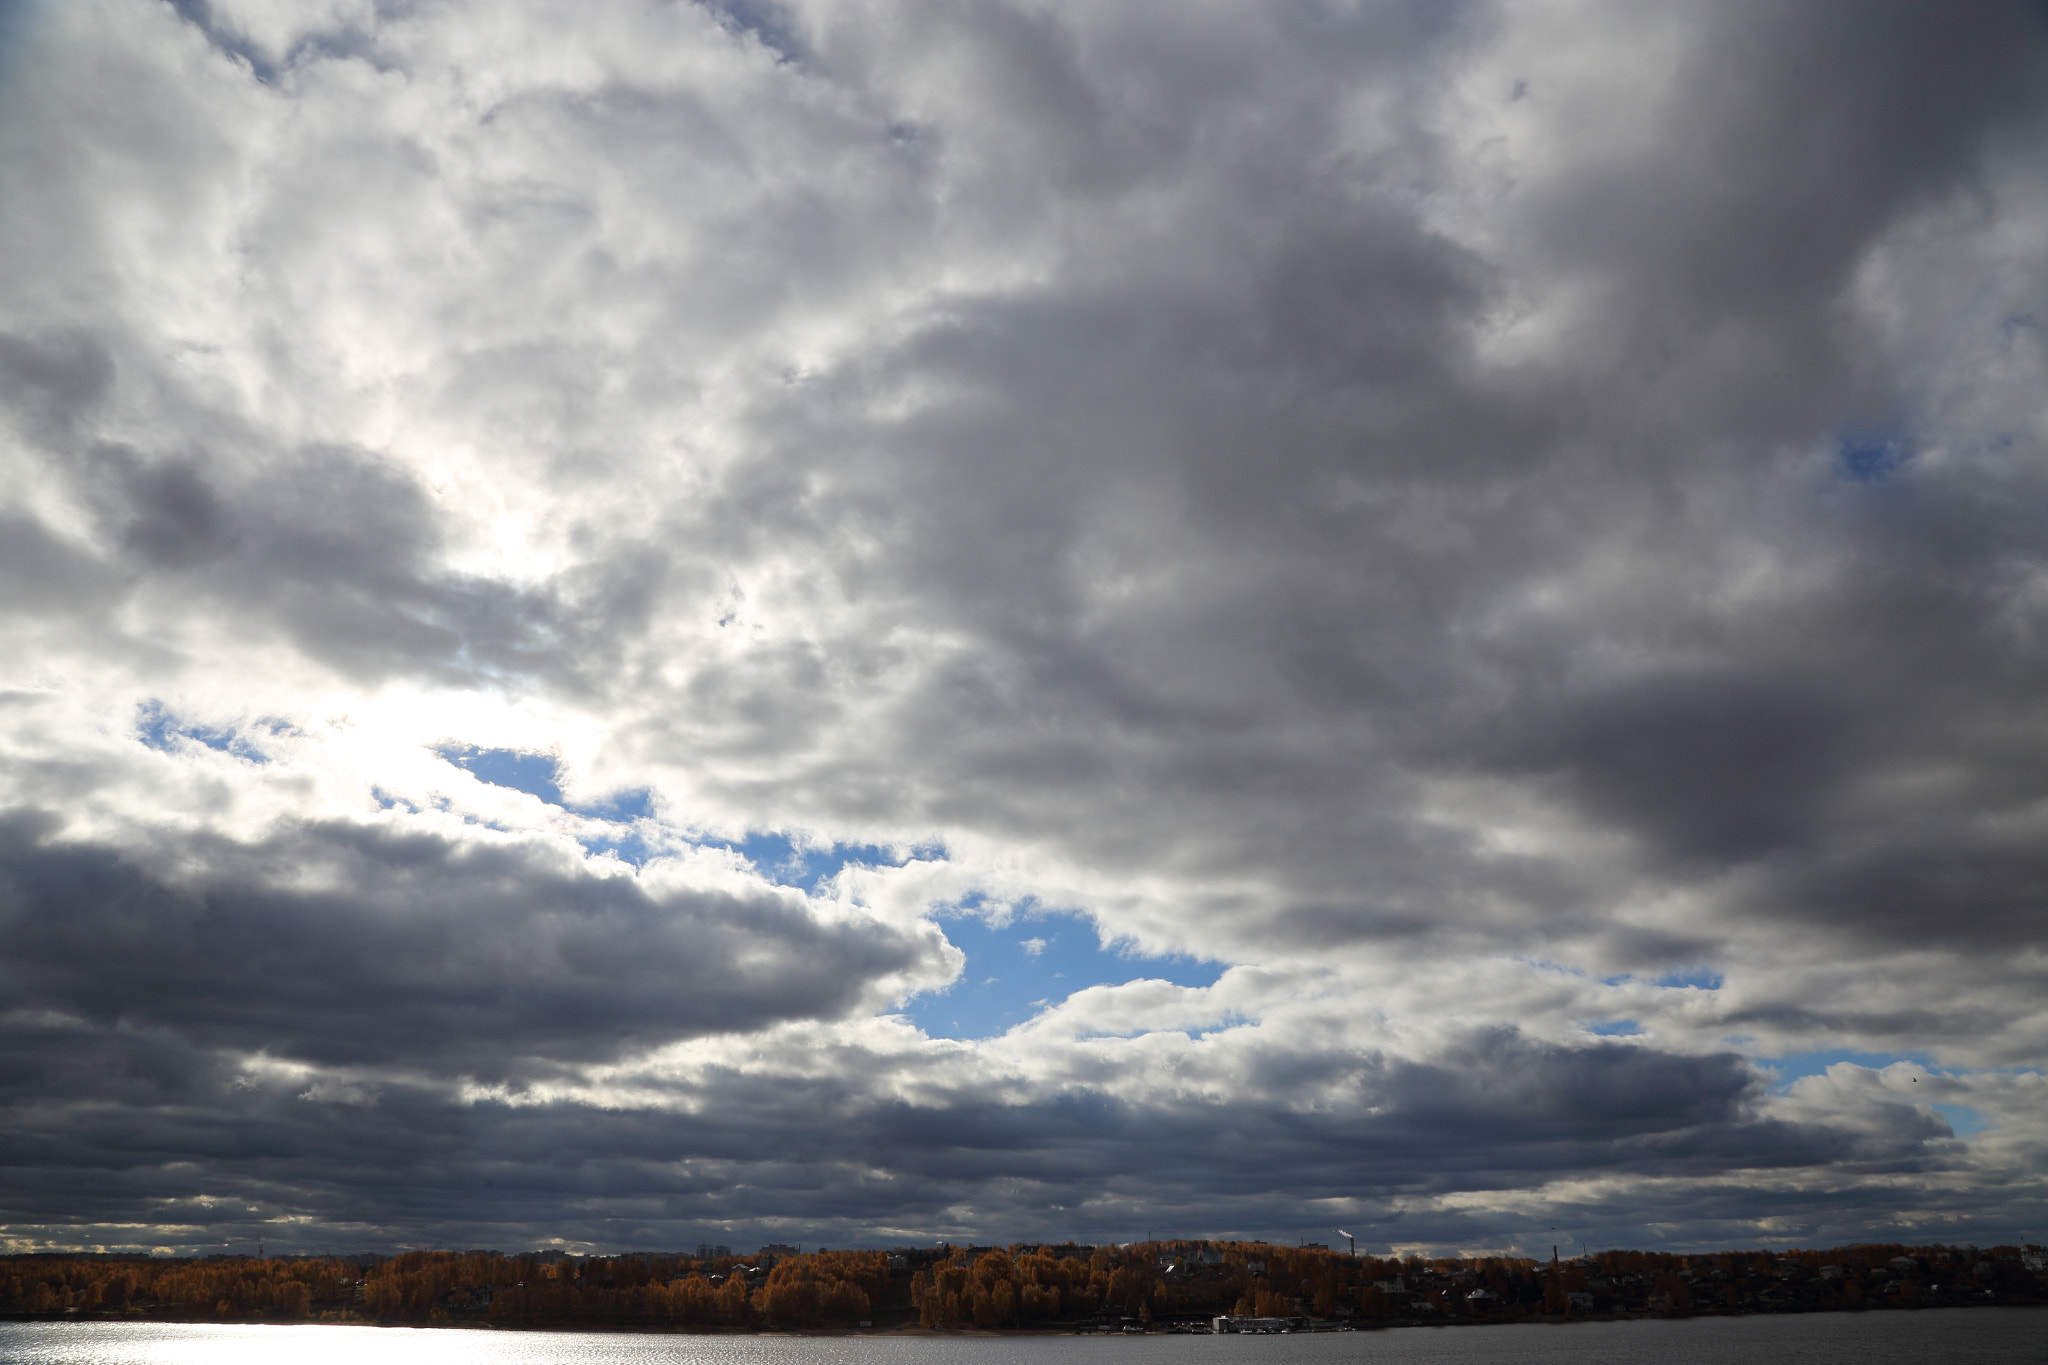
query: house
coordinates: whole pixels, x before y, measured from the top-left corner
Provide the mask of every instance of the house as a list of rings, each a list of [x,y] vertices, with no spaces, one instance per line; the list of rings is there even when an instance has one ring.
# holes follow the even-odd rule
[[[1218,1316],[1212,1320],[1212,1332],[1219,1334],[1277,1334],[1293,1332],[1297,1325],[1297,1319],[1278,1317],[1248,1317]]]

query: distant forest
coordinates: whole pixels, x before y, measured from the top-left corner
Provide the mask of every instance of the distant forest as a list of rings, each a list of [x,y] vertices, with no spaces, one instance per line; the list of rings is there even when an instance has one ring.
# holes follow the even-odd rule
[[[1812,1311],[2048,1302],[2048,1278],[2040,1248],[1860,1245],[1821,1250],[1737,1251],[1692,1256],[1617,1250],[1548,1261],[1515,1257],[1395,1259],[1258,1243],[1169,1241],[1108,1247],[1030,1245],[698,1257],[645,1254],[599,1257],[413,1251],[394,1257],[166,1258],[40,1255],[0,1258],[0,1317],[49,1319],[371,1323],[539,1328],[595,1327],[652,1330],[952,1329],[1197,1330],[1224,1316],[1304,1329],[1492,1319]]]

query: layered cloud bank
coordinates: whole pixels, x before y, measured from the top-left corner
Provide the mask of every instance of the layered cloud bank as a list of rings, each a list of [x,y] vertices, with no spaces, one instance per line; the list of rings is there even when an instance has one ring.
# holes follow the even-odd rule
[[[2048,24],[2023,4],[554,5],[110,1],[0,9],[0,1165],[0,1224],[10,1247],[592,1246],[1356,1234],[1371,1249],[2008,1240],[2048,1222],[2048,707]]]

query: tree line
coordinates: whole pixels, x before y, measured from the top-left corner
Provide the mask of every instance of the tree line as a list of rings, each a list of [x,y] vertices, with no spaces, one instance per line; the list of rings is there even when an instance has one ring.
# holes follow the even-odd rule
[[[1190,1321],[1215,1315],[1395,1322],[1442,1315],[1549,1316],[1618,1311],[1790,1311],[1964,1301],[2037,1302],[2048,1294],[2017,1248],[1967,1249],[1870,1243],[1824,1250],[1730,1251],[1702,1255],[1616,1250],[1547,1261],[1526,1257],[1437,1258],[1353,1256],[1313,1246],[1173,1241],[1102,1247],[939,1248],[702,1258],[657,1256],[575,1257],[415,1251],[390,1258],[215,1257],[203,1260],[35,1255],[0,1258],[0,1316],[466,1324],[508,1327],[603,1326],[657,1330],[741,1330],[920,1325],[928,1329],[1045,1327],[1093,1322]]]
[[[887,1252],[830,1251],[779,1258],[772,1266],[750,1265],[741,1258],[627,1257],[557,1258],[416,1251],[364,1263],[343,1258],[212,1258],[199,1262],[148,1258],[13,1257],[0,1262],[0,1312],[15,1316],[135,1317],[220,1320],[433,1323],[481,1322],[507,1326],[593,1324],[653,1327],[796,1328],[855,1324],[868,1318],[889,1277]]]

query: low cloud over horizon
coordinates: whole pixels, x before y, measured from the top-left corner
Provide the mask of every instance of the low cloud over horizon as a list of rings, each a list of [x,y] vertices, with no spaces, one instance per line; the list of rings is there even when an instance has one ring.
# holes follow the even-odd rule
[[[1357,1235],[1360,1250],[1544,1251],[1556,1241],[1666,1248],[2042,1238],[2048,1200],[2048,19],[2024,3],[807,3],[14,0],[0,18],[0,719],[0,1243],[13,1250],[759,1245]]]

